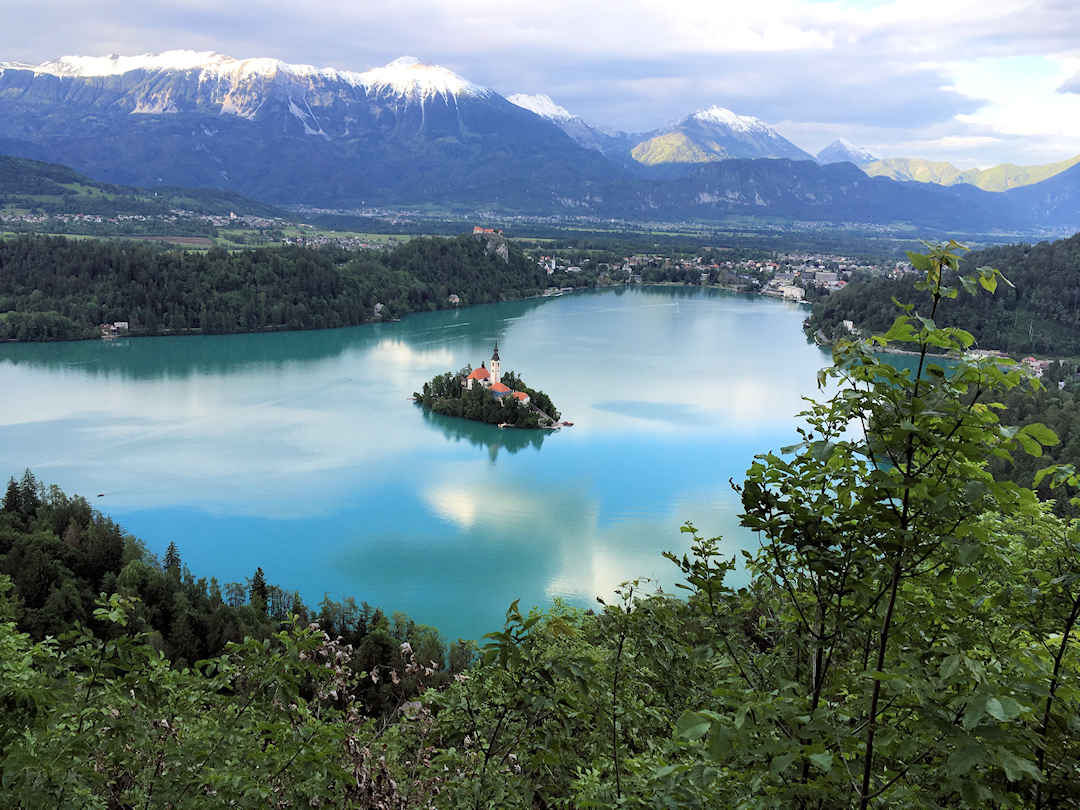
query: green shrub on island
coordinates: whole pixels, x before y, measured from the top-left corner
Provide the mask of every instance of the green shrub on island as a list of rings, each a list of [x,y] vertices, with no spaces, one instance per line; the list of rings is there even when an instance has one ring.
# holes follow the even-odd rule
[[[456,372],[448,371],[425,383],[421,392],[414,392],[413,398],[415,402],[436,413],[487,423],[534,429],[549,426],[557,422],[561,415],[545,392],[528,387],[514,371],[501,374],[501,383],[512,393],[499,396],[489,388],[481,385],[468,386],[466,381],[473,372],[471,365]],[[527,402],[515,397],[513,392],[522,392],[528,396]]]

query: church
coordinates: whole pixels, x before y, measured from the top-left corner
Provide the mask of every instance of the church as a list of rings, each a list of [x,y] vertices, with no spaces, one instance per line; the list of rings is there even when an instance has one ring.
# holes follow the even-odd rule
[[[518,391],[513,391],[501,382],[501,364],[497,340],[488,365],[483,362],[466,377],[462,384],[469,390],[473,390],[474,384],[490,390],[497,399],[510,395],[524,405],[528,404],[530,399],[527,393]]]

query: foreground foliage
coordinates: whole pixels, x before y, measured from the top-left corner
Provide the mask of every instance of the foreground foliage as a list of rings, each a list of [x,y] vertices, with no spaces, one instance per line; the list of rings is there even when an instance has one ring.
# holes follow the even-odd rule
[[[84,806],[323,805],[392,808],[863,808],[1080,807],[1080,524],[1057,515],[1029,489],[991,474],[990,463],[1057,445],[1055,433],[1037,422],[1019,428],[1003,425],[999,397],[1038,384],[1009,362],[979,360],[945,367],[928,352],[970,346],[971,334],[936,322],[959,289],[997,288],[1001,274],[985,269],[958,277],[957,244],[914,257],[930,307],[903,311],[877,343],[913,346],[919,357],[915,370],[901,371],[882,362],[868,344],[842,343],[821,379],[829,396],[807,406],[799,445],[757,457],[740,486],[744,524],[760,536],[760,548],[743,554],[748,586],[728,584],[737,562],[687,524],[691,552],[667,557],[682,571],[687,598],[649,592],[646,582],[627,583],[594,613],[557,606],[542,614],[509,609],[503,630],[488,635],[481,661],[414,701],[403,690],[385,720],[364,720],[361,683],[426,684],[435,671],[403,643],[401,669],[363,669],[336,640],[295,622],[268,639],[231,645],[224,655],[186,669],[172,668],[138,636],[105,641],[82,634],[34,642],[8,622],[0,625],[3,787],[20,803],[36,807],[47,793]],[[1064,463],[1038,472],[1062,498],[1080,483],[1075,469]],[[116,595],[100,603],[96,619],[122,625],[136,606]]]

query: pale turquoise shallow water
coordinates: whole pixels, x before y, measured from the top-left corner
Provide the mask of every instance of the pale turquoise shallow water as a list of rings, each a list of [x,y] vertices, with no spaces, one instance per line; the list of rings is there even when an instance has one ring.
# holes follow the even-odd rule
[[[519,597],[523,606],[547,604],[555,596],[586,606],[628,578],[651,577],[670,590],[675,570],[659,552],[686,549],[683,521],[725,536],[728,551],[755,542],[737,523],[739,503],[728,482],[741,476],[755,454],[790,443],[801,396],[814,393],[816,372],[829,358],[801,335],[802,308],[778,301],[681,288],[636,288],[411,316],[398,323],[315,332],[0,346],[0,475],[31,467],[44,480],[86,497],[160,554],[172,540],[196,575],[241,581],[261,565],[270,581],[301,592],[308,603],[349,595],[438,627],[446,638],[475,637],[500,625],[507,604]],[[432,375],[488,358],[497,338],[504,365],[549,394],[575,426],[553,435],[514,431],[426,414],[407,400]]]

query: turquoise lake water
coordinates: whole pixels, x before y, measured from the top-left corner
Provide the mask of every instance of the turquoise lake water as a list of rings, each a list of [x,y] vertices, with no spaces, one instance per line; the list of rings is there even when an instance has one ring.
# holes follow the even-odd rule
[[[731,553],[756,541],[738,525],[739,503],[728,478],[739,480],[754,455],[792,442],[795,415],[829,357],[802,337],[803,308],[793,304],[689,288],[654,287],[604,291],[410,316],[400,322],[328,331],[0,346],[0,475],[20,474],[29,465],[42,480],[83,495],[160,555],[172,540],[195,575],[242,582],[260,565],[272,583],[301,592],[308,604],[349,595],[439,628],[445,638],[477,637],[500,626],[509,602],[546,606],[555,596],[585,606],[629,578],[650,577],[670,591],[676,571],[660,552],[688,547],[678,527],[689,519],[708,534],[722,534]],[[426,414],[408,400],[434,374],[487,360],[497,339],[503,364],[548,393],[574,426],[552,434],[510,430]]]

